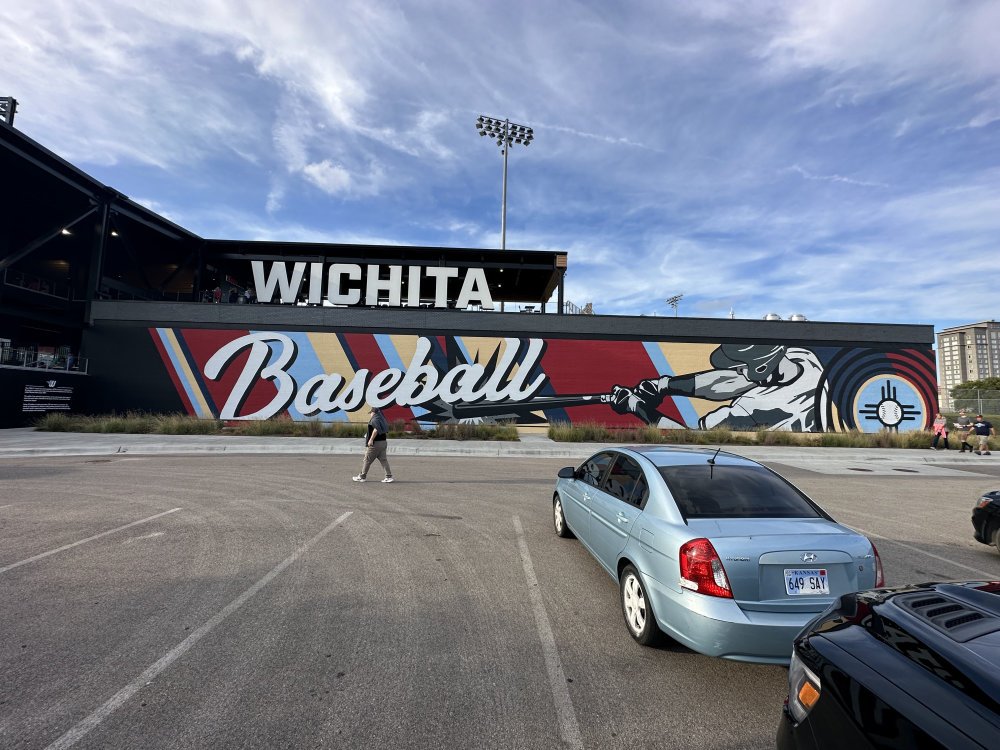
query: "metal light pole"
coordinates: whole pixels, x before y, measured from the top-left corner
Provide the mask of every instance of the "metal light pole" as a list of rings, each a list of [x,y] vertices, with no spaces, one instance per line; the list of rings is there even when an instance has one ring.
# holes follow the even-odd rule
[[[677,311],[678,305],[684,294],[679,294],[681,295],[676,295],[665,300],[665,303],[673,308],[674,312],[674,316],[677,317]]]
[[[533,128],[511,122],[507,119],[501,120],[497,118],[479,116],[476,126],[481,136],[490,135],[501,149],[504,157],[503,166],[502,191],[501,236],[501,249],[505,250],[506,218],[508,154],[509,147],[514,144],[522,144],[527,147],[533,139]],[[501,312],[504,308],[504,304],[501,300]]]

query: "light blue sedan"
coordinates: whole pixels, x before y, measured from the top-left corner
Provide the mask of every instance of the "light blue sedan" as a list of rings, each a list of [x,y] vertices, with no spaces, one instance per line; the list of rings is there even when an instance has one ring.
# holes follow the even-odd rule
[[[882,566],[876,549],[868,538],[834,521],[822,508],[778,474],[749,459],[715,450],[657,446],[636,446],[601,449],[578,467],[560,469],[553,497],[554,528],[558,537],[576,536],[619,584],[621,607],[628,631],[639,644],[652,645],[664,633],[685,646],[706,655],[742,661],[789,664],[793,640],[804,625],[842,594],[883,586]]]

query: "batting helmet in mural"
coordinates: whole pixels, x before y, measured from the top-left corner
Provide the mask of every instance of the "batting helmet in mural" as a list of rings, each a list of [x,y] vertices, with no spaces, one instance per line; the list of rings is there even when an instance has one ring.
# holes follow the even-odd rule
[[[727,369],[746,366],[745,375],[747,379],[756,382],[764,382],[776,371],[785,355],[787,347],[778,345],[728,344],[719,345],[710,356],[710,363],[716,369]]]

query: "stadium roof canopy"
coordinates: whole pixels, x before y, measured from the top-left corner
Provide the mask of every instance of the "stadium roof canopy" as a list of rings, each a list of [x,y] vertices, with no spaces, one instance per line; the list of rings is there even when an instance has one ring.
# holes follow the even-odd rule
[[[4,182],[3,214],[6,218],[0,234],[0,338],[39,337],[41,333],[84,326],[92,299],[121,299],[195,301],[218,284],[244,286],[250,283],[248,259],[301,260],[312,262],[467,267],[483,268],[495,302],[546,302],[560,286],[566,267],[566,254],[558,252],[399,246],[246,241],[204,238],[175,224],[95,179],[5,122],[0,121],[0,169]]]

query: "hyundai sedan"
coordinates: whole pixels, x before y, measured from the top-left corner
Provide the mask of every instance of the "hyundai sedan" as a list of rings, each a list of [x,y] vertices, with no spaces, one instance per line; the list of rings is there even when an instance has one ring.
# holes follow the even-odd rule
[[[600,450],[578,467],[560,469],[552,500],[555,532],[559,537],[576,537],[619,584],[621,607],[628,633],[640,644],[653,645],[664,633],[683,645],[707,655],[742,661],[789,664],[794,637],[808,622],[841,595],[883,585],[881,561],[873,544],[864,536],[840,524],[802,492],[773,471],[749,459],[715,450],[660,446],[632,446]]]

